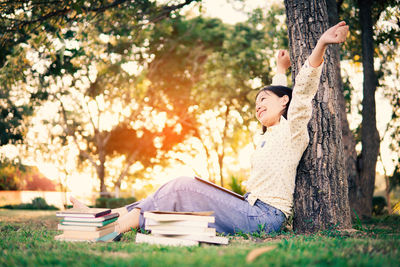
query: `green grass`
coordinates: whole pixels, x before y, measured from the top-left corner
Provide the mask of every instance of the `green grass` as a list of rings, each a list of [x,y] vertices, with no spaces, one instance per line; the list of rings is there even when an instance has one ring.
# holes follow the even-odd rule
[[[55,229],[58,221],[53,211],[0,210],[0,266],[41,266],[46,265],[69,266],[224,266],[393,266],[399,266],[400,258],[400,216],[394,216],[378,218],[357,224],[362,230],[349,233],[335,230],[325,231],[311,235],[296,235],[291,232],[283,232],[279,234],[268,235],[264,233],[251,235],[241,234],[231,237],[229,246],[202,245],[198,247],[175,247],[155,246],[143,244],[135,244],[135,232],[130,232],[125,234],[120,242],[106,243],[72,243],[53,241],[54,235],[61,233]],[[247,254],[254,249],[272,245],[276,247],[270,251],[262,254],[250,263],[245,262]]]

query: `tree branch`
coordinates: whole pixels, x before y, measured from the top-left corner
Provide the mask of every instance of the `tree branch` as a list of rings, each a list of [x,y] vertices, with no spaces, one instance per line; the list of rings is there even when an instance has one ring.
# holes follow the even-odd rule
[[[53,96],[59,101],[61,109],[61,112],[64,124],[65,124],[63,128],[67,136],[71,136],[72,137],[75,144],[79,151],[80,155],[82,155],[82,156],[90,161],[97,170],[97,165],[93,158],[86,152],[80,148],[80,146],[76,138],[75,132],[72,133],[69,128],[68,125],[66,111],[65,107],[63,103],[60,98],[56,97],[58,96],[56,95]]]

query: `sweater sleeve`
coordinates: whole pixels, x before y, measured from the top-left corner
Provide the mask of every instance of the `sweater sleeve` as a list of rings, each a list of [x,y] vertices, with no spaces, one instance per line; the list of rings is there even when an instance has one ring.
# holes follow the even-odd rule
[[[288,119],[291,131],[292,145],[301,146],[305,149],[309,142],[309,138],[307,126],[312,114],[312,100],[318,89],[323,63],[317,67],[312,67],[307,60],[302,67],[295,80],[295,85],[293,89],[291,103],[288,110]]]
[[[287,86],[287,78],[285,74],[284,74],[279,73],[274,76],[273,77],[271,86],[272,85],[276,85]]]

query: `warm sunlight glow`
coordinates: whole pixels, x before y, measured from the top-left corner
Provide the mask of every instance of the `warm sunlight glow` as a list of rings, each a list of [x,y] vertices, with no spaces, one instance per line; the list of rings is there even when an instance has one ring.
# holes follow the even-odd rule
[[[79,117],[79,131],[92,137],[95,133],[108,134],[124,121],[136,135],[131,139],[124,137],[133,148],[142,146],[131,141],[146,134],[146,129],[156,130],[158,136],[149,138],[148,143],[154,142],[158,152],[154,149],[156,155],[148,165],[148,172],[143,171],[145,163],[134,162],[129,169],[129,178],[121,182],[121,190],[130,195],[145,189],[154,190],[172,179],[182,176],[199,176],[206,179],[214,179],[218,182],[221,176],[228,180],[233,175],[248,178],[251,166],[250,159],[254,149],[254,139],[260,132],[261,128],[255,119],[249,126],[237,111],[228,112],[231,125],[243,127],[245,134],[232,137],[236,145],[223,150],[225,138],[222,134],[225,124],[220,115],[229,110],[224,102],[218,104],[216,108],[211,108],[198,116],[200,123],[196,137],[189,138],[177,145],[175,150],[168,152],[169,167],[165,167],[157,157],[164,140],[172,140],[164,138],[185,131],[184,123],[175,121],[177,115],[171,116],[174,103],[163,104],[164,112],[157,112],[145,104],[152,100],[147,90],[153,80],[134,77],[129,77],[141,73],[145,68],[130,58],[117,70],[127,76],[129,95],[126,99],[111,97],[113,87],[99,93],[94,89],[94,93],[87,93],[95,81],[100,77],[103,70],[94,63],[88,63],[87,70],[62,77],[58,77],[50,87],[51,91],[57,92],[62,87],[69,93],[57,95],[63,104],[66,112],[83,112]],[[51,125],[51,121],[62,121],[61,105],[56,101],[48,101],[39,108],[29,122],[31,125],[26,135],[27,144],[33,143],[38,146],[8,145],[0,147],[0,153],[10,158],[21,157],[24,164],[37,166],[40,172],[50,179],[58,183],[65,183],[67,191],[91,204],[99,189],[99,181],[93,162],[85,161],[82,167],[76,162],[80,154],[78,147],[97,151],[98,147],[91,147],[81,140],[74,141],[70,132],[64,141],[69,144],[61,147],[60,134],[68,132],[69,128],[62,125]],[[232,24],[247,20],[248,12],[256,8],[267,9],[275,4],[283,5],[283,1],[250,1],[204,0],[202,5],[205,16],[219,18],[225,22]],[[115,183],[124,168],[129,152],[121,152],[108,148],[103,150],[118,155],[106,160],[105,170],[107,177],[107,188],[113,192]],[[341,65],[342,71],[346,73],[354,88],[351,106],[359,106],[362,99],[362,65],[342,61]],[[381,136],[391,118],[391,105],[379,88],[376,93],[377,127]],[[392,173],[394,168],[392,160],[398,156],[389,149],[390,137],[388,133],[381,143],[382,160],[387,172]],[[51,59],[41,59],[40,52],[29,52],[26,57],[30,61],[34,62],[32,70],[41,74],[45,72],[51,63]],[[355,129],[361,122],[361,117],[356,107],[348,116],[351,129]],[[56,42],[55,47],[79,48],[82,44],[74,40],[67,40],[66,43]],[[261,78],[245,81],[254,90],[263,86]],[[100,43],[115,42],[115,38],[105,34],[99,34]],[[112,53],[106,64],[115,63],[121,59],[120,54]],[[224,168],[220,171],[216,163],[222,150]],[[160,133],[163,129],[175,124],[177,126],[162,137]],[[198,6],[189,11],[185,6],[184,11],[195,15],[199,13]],[[145,103],[142,108],[140,101],[130,100],[136,93]],[[107,56],[104,51],[94,51],[102,59]],[[384,173],[382,163],[378,161],[377,172]],[[189,113],[198,110],[199,106],[189,106]],[[30,101],[27,97],[21,97],[20,103]],[[387,84],[395,86],[395,81],[386,80]],[[233,133],[234,126],[227,128],[228,133]],[[172,77],[172,84],[181,84]],[[73,77],[78,78],[77,82],[72,85]],[[152,149],[136,150],[145,153]],[[390,22],[384,22],[380,27],[384,27]],[[155,57],[148,52],[147,58]],[[377,59],[375,67],[381,64]],[[272,68],[276,64],[272,58]],[[101,160],[95,158],[96,164]],[[141,115],[145,119],[137,119]],[[34,90],[33,86],[26,88]],[[60,139],[55,140],[54,135]]]

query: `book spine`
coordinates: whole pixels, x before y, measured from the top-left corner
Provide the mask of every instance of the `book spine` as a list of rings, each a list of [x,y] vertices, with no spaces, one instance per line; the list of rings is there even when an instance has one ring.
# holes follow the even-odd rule
[[[70,210],[56,212],[56,216],[61,217],[66,217],[66,216],[71,217],[75,217],[94,218],[101,217],[107,215],[108,215],[111,213],[111,209],[89,209],[85,210],[79,209],[68,209]]]
[[[118,218],[119,216],[118,212],[113,214],[110,214],[103,216],[95,218],[85,217],[72,217],[67,215],[65,216],[57,216],[60,217],[64,217],[65,222],[66,221],[70,221],[87,222],[101,222],[109,220],[114,218]]]
[[[89,239],[99,238],[100,237],[110,233],[114,231],[114,227],[112,227],[99,231],[94,232],[86,231],[78,231],[68,230],[64,230],[64,236],[70,238]]]
[[[210,228],[203,232],[200,232],[186,231],[184,228],[180,230],[165,230],[155,229],[151,230],[152,234],[169,235],[195,235],[212,236],[216,236],[216,232],[214,228]]]
[[[148,235],[137,233],[135,242],[138,243],[144,243],[161,245],[182,246],[198,246],[199,242],[191,240],[178,239],[158,236]]]
[[[95,218],[94,215],[90,214],[80,214],[64,213],[59,213],[61,214],[56,214],[57,217],[74,217],[89,218]]]
[[[62,230],[81,231],[96,232],[110,228],[115,226],[115,223],[112,223],[107,225],[98,227],[96,226],[86,226],[72,225],[68,225],[58,224],[58,230]]]
[[[85,226],[95,226],[100,227],[105,226],[114,222],[118,219],[116,218],[114,218],[109,220],[101,222],[87,222],[71,221],[65,220],[65,219],[61,221],[61,224],[64,225],[68,225]]]
[[[110,242],[120,235],[120,234],[116,232],[113,232],[98,238],[75,238],[67,237],[63,234],[58,235],[53,238],[56,240],[70,242]]]
[[[226,245],[229,243],[229,239],[227,237],[217,236],[208,236],[190,235],[178,235],[174,237],[176,238],[190,240],[192,240],[200,242],[218,244]]]
[[[208,225],[209,223],[205,221],[159,221],[151,219],[146,219],[146,223],[145,221],[146,226],[180,226],[199,227],[208,227]]]
[[[181,226],[177,226],[153,225],[145,225],[145,230],[155,230],[174,231],[178,232],[180,231],[191,232],[202,233],[206,233],[210,232],[211,233],[215,233],[215,229],[214,228],[202,227],[195,227]]]
[[[97,232],[99,230],[98,227],[94,227],[80,226],[74,226],[58,224],[57,230],[75,231],[80,231],[91,232]]]
[[[67,237],[63,234],[61,234],[56,236],[55,235],[54,239],[59,241],[74,242],[94,242],[97,240],[95,239],[89,239],[75,238],[71,238]]]
[[[148,219],[152,219],[158,221],[205,221],[210,223],[214,223],[215,221],[215,217],[213,216],[201,216],[193,215],[163,214],[157,214],[149,212],[144,212],[144,218]]]

